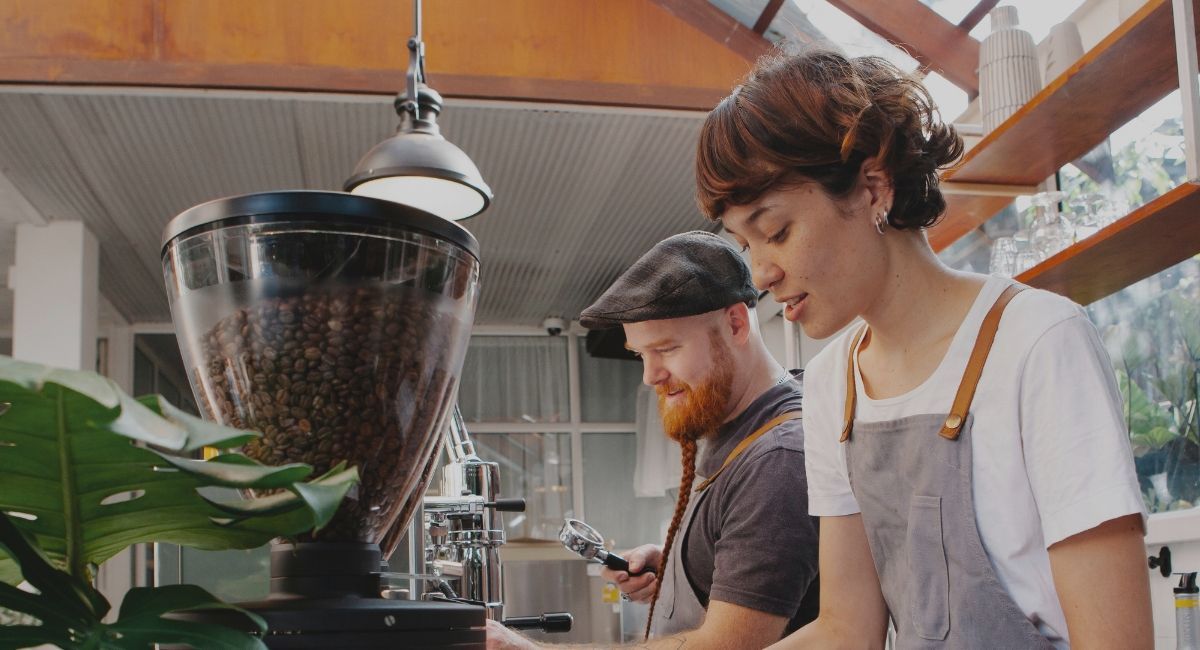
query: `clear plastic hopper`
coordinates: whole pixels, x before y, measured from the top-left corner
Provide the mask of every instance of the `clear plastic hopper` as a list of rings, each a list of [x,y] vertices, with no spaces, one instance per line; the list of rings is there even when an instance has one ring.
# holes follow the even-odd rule
[[[242,451],[267,465],[304,461],[321,473],[340,462],[357,467],[362,481],[343,503],[333,523],[306,541],[379,543],[390,528],[403,528],[419,505],[434,466],[457,386],[477,302],[479,268],[477,243],[462,227],[396,203],[333,192],[277,192],[228,198],[197,206],[177,217],[167,228],[162,254],[166,284],[181,351],[198,404],[217,422],[264,433]],[[394,548],[382,548],[385,558]]]

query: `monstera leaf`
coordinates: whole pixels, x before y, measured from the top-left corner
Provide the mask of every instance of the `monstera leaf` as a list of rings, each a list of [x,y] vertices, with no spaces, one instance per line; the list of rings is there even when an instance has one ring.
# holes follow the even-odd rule
[[[296,534],[326,525],[358,475],[354,469],[339,468],[305,483],[313,468],[301,464],[267,467],[239,454],[223,453],[206,462],[185,457],[204,446],[227,450],[258,434],[224,427],[184,413],[157,396],[135,400],[121,391],[112,381],[93,373],[56,369],[0,357],[0,512],[7,512],[50,560],[75,578],[87,582],[94,567],[136,542],[167,542],[203,549],[254,548],[275,537]],[[0,554],[0,581],[16,583],[20,575],[14,558]],[[228,498],[211,494],[214,488],[255,489],[267,495],[254,499],[241,499],[230,489]]]
[[[0,650],[6,650],[48,644],[63,648],[109,650],[150,647],[155,643],[180,643],[201,648],[226,648],[230,650],[263,650],[266,646],[255,636],[218,625],[170,618],[163,615],[199,608],[230,608],[245,616],[261,634],[266,628],[265,622],[257,615],[223,603],[206,591],[193,585],[174,585],[151,588],[134,588],[126,594],[117,620],[109,625],[101,621],[111,606],[87,581],[54,567],[49,560],[17,527],[13,518],[0,513],[0,550],[13,559],[25,581],[34,591],[23,590],[0,582],[0,606],[33,617],[31,624],[6,626],[0,634]]]

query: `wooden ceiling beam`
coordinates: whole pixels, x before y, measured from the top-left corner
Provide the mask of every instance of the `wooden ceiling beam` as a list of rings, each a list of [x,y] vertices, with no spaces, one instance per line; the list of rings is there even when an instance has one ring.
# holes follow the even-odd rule
[[[767,4],[756,21],[752,29],[754,33],[761,35],[765,33],[780,10],[785,0],[770,0]]]
[[[963,31],[968,33],[975,28],[990,11],[998,4],[999,0],[982,0],[958,23],[958,27]]]
[[[650,1],[751,63],[772,50],[773,44],[758,33],[745,26],[707,0],[650,0]]]
[[[0,83],[162,86],[393,94],[403,89],[408,59],[406,42],[413,29],[411,0],[340,0],[336,3],[283,0],[176,2],[157,0],[5,0],[0,3]],[[445,96],[699,110],[710,110],[750,70],[750,62],[771,45],[744,26],[722,40],[695,26],[696,14],[671,10],[683,0],[457,0],[424,3],[423,27],[429,83]]]
[[[942,75],[973,97],[978,93],[978,77],[979,43],[967,33],[918,0],[827,0],[833,5],[855,19],[867,28],[908,52],[917,61]]]

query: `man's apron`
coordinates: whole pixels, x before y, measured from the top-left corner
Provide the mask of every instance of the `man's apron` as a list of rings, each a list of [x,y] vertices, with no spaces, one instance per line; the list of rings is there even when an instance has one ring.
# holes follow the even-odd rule
[[[669,561],[663,576],[651,631],[651,637],[661,637],[696,629],[703,624],[706,608],[699,600],[683,569],[683,546],[698,506],[707,494],[707,489],[728,466],[757,439],[783,422],[801,418],[800,412],[786,412],[772,419],[741,441],[727,456],[721,467],[709,478],[697,477],[693,480],[693,485],[699,482],[685,509],[680,528],[677,532],[671,548]]]

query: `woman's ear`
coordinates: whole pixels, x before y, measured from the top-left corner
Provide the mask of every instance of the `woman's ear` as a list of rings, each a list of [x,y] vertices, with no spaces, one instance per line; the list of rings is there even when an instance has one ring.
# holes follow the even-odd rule
[[[877,157],[869,157],[862,163],[859,174],[859,185],[867,194],[869,201],[867,206],[869,214],[874,215],[890,211],[893,203],[894,193],[891,175]]]

